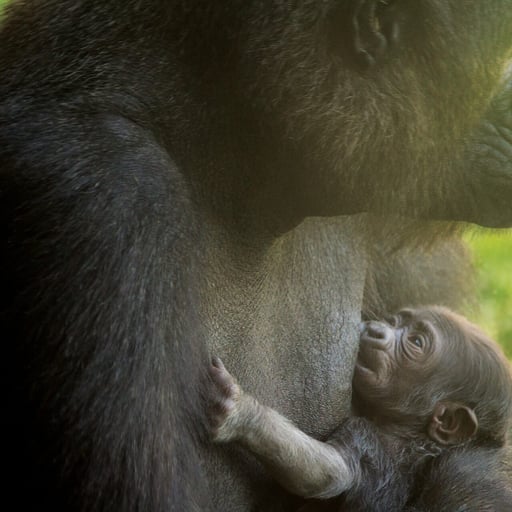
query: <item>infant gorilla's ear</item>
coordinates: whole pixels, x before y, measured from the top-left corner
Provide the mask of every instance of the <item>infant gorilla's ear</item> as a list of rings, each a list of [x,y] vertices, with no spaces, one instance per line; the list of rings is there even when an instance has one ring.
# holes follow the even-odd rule
[[[428,427],[428,433],[431,439],[442,445],[454,445],[463,443],[474,437],[478,429],[478,421],[475,412],[470,408],[462,404],[451,402],[438,402],[434,408],[433,414]]]

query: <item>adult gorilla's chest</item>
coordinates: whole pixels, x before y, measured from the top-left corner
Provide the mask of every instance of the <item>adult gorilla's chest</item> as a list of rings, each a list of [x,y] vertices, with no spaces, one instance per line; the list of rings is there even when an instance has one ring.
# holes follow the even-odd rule
[[[206,254],[208,270],[204,288],[204,309],[211,351],[220,356],[245,389],[260,399],[262,403],[275,408],[293,421],[306,432],[320,437],[328,434],[349,413],[351,372],[357,344],[357,327],[360,317],[367,264],[361,218],[340,217],[308,219],[292,231],[273,241],[260,251],[258,247],[242,248],[236,241],[221,235]],[[228,448],[215,449],[212,465],[212,491],[219,510],[250,510],[253,497],[249,489],[257,489],[259,498],[269,496],[259,488],[268,482],[244,453],[235,448],[226,456]]]

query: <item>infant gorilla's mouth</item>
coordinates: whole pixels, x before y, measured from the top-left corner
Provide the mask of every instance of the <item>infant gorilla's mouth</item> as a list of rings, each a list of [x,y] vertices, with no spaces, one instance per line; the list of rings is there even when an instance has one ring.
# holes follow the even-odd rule
[[[377,349],[366,347],[363,345],[361,345],[358,353],[356,365],[360,367],[363,370],[372,371],[370,372],[376,373],[380,365],[380,360],[382,356],[381,351]]]

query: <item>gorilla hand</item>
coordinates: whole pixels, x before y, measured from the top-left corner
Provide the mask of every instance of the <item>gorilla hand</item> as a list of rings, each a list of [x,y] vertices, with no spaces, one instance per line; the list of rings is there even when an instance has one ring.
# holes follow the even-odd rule
[[[242,422],[240,419],[240,412],[243,393],[240,387],[230,373],[227,371],[220,358],[213,357],[210,365],[209,372],[213,385],[213,396],[209,411],[209,418],[214,440],[218,442],[227,442],[236,438],[239,429]]]

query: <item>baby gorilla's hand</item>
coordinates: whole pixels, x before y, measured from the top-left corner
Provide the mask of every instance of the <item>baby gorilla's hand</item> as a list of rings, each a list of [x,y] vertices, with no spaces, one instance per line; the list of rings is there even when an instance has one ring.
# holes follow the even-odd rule
[[[212,395],[212,400],[209,412],[209,417],[213,435],[215,441],[223,442],[233,440],[236,436],[239,424],[238,417],[239,412],[238,407],[242,393],[239,386],[218,357],[213,357],[209,371],[211,379],[214,385]]]

